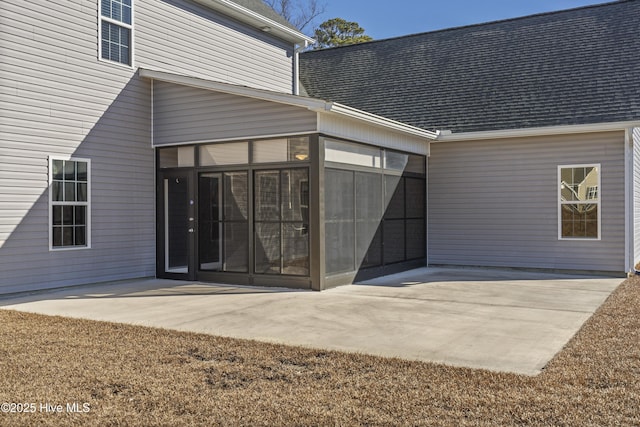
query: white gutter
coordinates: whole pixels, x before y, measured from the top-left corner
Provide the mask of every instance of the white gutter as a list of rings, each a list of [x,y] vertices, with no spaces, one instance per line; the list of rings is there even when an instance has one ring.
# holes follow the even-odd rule
[[[294,47],[293,64],[293,95],[300,95],[300,79],[299,74],[300,76],[299,67],[299,53],[305,49],[310,45],[305,41],[302,45],[298,45]]]
[[[443,131],[440,132],[436,142],[459,141],[487,139],[494,139],[537,136],[578,133],[587,133],[603,131],[609,131],[624,130],[632,127],[636,127],[640,126],[640,121],[626,121],[624,122],[612,122],[596,124],[570,125],[540,127],[519,129],[454,133]]]
[[[250,25],[256,28],[285,40],[295,43],[304,43],[313,44],[315,40],[298,31],[261,15],[247,8],[228,0],[195,0],[195,1],[235,19]]]
[[[284,93],[236,85],[176,74],[140,68],[138,72],[140,77],[146,78],[192,87],[256,99],[284,104],[307,109],[316,113],[335,114],[358,120],[376,126],[435,141],[439,134],[422,129],[337,103]]]

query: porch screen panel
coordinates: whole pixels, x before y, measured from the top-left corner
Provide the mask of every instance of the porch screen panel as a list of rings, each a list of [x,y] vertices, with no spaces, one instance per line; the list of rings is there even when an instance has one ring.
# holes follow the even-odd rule
[[[415,259],[424,258],[426,254],[426,229],[425,225],[426,193],[426,184],[425,180],[420,178],[406,177],[405,180],[406,206],[406,258],[410,260]]]
[[[309,275],[309,269],[309,188],[308,169],[289,169],[281,171],[281,201],[282,223],[282,245],[283,262],[282,273],[294,275]]]
[[[280,170],[275,170],[255,171],[255,272],[263,274],[281,274],[280,209]]]
[[[255,272],[261,274],[276,274],[309,276],[309,180],[307,167],[275,170],[256,171],[254,177],[255,195]]]
[[[222,254],[221,247],[221,229],[222,219],[220,207],[221,196],[220,191],[220,174],[201,174],[199,177],[199,183],[198,187],[199,195],[199,210],[198,214],[199,228],[199,236],[198,240],[199,250],[199,268],[202,270],[215,271],[220,271]]]
[[[217,173],[209,173],[201,174],[199,178],[199,262],[200,270],[207,271],[248,272],[248,187],[247,172],[230,172],[221,174]]]
[[[355,232],[354,191],[355,185],[354,172],[327,168],[325,172],[325,242],[326,273],[348,272],[355,270]]]
[[[385,194],[386,208],[384,216],[383,229],[383,238],[384,242],[383,259],[385,264],[400,262],[406,260],[405,247],[405,195],[404,180],[402,177],[393,175],[385,175]]]
[[[384,179],[385,183],[385,213],[384,215],[385,219],[402,219],[405,215],[405,196],[404,181],[401,176],[389,175],[385,175]]]
[[[256,240],[255,247],[255,272],[262,274],[281,274],[281,255],[280,250],[281,246],[280,235],[280,223],[273,223],[257,222],[255,225]]]
[[[351,143],[325,140],[325,268],[328,275],[357,271],[361,269],[384,267],[388,265],[423,259],[426,255],[426,158],[423,156]]]
[[[405,260],[405,233],[404,235],[405,227],[404,220],[386,220],[383,224],[384,248],[383,256],[385,264],[400,262]]]
[[[356,234],[356,260],[360,267],[368,267],[377,266],[382,263],[382,238],[379,227],[382,216],[382,175],[374,173],[356,172],[355,177],[356,181],[355,200]]]
[[[224,198],[223,206],[224,218],[223,228],[224,238],[223,243],[224,254],[223,271],[234,272],[248,272],[248,254],[249,250],[248,245],[249,241],[248,226],[248,176],[247,172],[231,172],[223,174]]]

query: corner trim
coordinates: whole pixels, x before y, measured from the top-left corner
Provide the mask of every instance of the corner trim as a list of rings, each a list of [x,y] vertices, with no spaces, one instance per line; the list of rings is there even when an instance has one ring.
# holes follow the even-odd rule
[[[630,272],[634,272],[634,239],[630,236],[634,231],[634,205],[632,202],[634,195],[632,182],[633,178],[633,128],[628,128],[625,130],[624,149],[624,178],[625,200],[625,271]]]

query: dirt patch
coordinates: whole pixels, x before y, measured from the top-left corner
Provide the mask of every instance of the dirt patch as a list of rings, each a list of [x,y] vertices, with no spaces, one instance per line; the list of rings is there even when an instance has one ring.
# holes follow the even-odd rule
[[[532,377],[354,354],[300,348],[125,325],[53,317],[0,310],[0,402],[37,404],[35,413],[0,413],[0,425],[352,425],[640,425],[640,277],[631,278],[621,285],[538,377]],[[62,413],[42,411],[40,404],[64,405]],[[88,404],[89,412],[69,412],[65,404],[76,402],[79,409]]]

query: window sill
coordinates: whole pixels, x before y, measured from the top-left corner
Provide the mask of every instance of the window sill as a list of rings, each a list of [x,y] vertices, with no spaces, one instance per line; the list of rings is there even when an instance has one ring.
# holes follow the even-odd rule
[[[70,246],[68,247],[50,247],[49,250],[51,252],[62,252],[71,251],[86,250],[91,249],[91,246]]]

